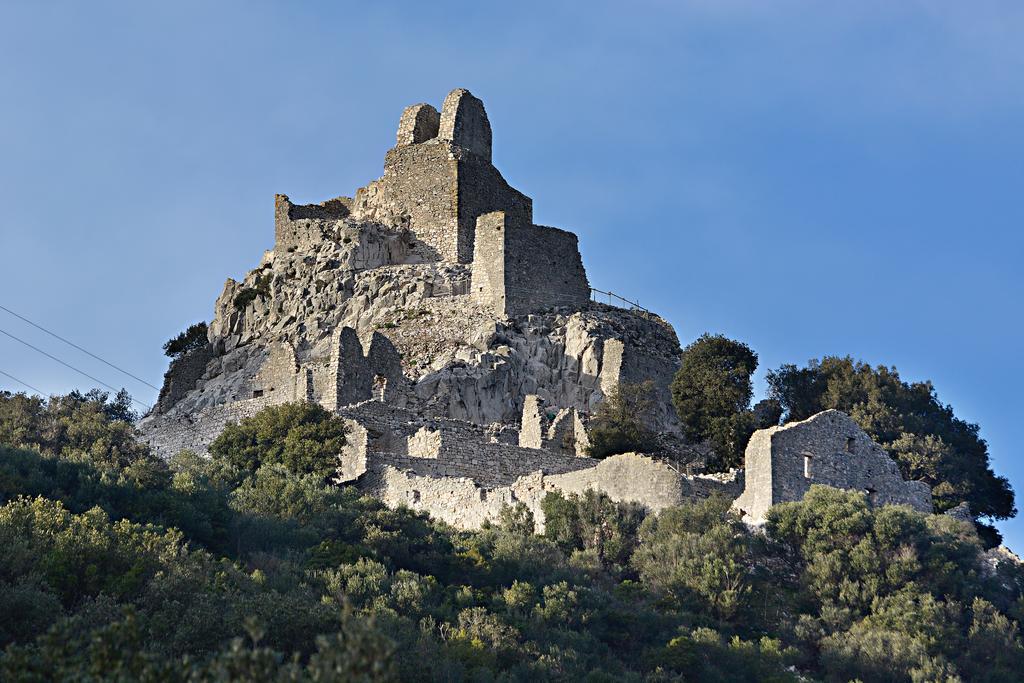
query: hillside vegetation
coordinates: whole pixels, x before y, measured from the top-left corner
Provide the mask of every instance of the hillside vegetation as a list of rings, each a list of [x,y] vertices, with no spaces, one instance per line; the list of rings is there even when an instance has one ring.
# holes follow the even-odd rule
[[[536,536],[526,508],[506,509],[501,524],[475,532],[459,532],[406,509],[394,510],[324,481],[320,444],[344,439],[337,418],[302,403],[276,407],[225,431],[208,460],[185,452],[166,465],[132,439],[131,414],[123,404],[96,393],[42,399],[0,393],[0,638],[0,680],[310,680],[323,681],[450,680],[726,681],[847,680],[896,681],[1018,681],[1024,658],[1018,623],[1024,611],[1024,573],[1004,562],[996,576],[980,571],[981,542],[970,524],[895,507],[872,510],[861,495],[816,487],[803,501],[775,507],[764,534],[754,533],[732,515],[727,500],[715,499],[650,514],[596,494],[545,499],[546,534]]]

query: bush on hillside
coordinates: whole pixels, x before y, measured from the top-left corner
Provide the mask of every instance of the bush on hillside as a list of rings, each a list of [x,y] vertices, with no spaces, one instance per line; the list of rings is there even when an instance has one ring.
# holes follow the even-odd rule
[[[296,474],[315,474],[325,478],[335,473],[342,448],[345,444],[346,427],[343,420],[317,404],[306,401],[269,406],[238,423],[230,423],[209,447],[210,456],[231,465],[244,473],[255,473],[263,464],[280,464]]]
[[[1024,613],[1024,567],[1007,560],[992,577],[981,569],[981,543],[970,523],[893,506],[871,508],[864,494],[813,486],[804,500],[774,507],[762,532],[740,523],[725,499],[716,498],[648,512],[598,493],[552,494],[541,504],[547,535],[532,534],[533,518],[524,504],[504,507],[497,524],[475,531],[460,531],[405,507],[389,508],[353,487],[333,486],[316,473],[296,473],[280,461],[281,438],[250,454],[261,466],[242,472],[226,461],[180,452],[169,465],[170,476],[146,480],[131,474],[141,461],[109,457],[110,440],[125,424],[78,397],[57,397],[52,407],[26,398],[1,395],[3,439],[16,435],[24,447],[0,449],[0,680],[426,680],[740,681],[845,680],[899,681],[956,680],[1016,681],[1024,667],[1024,650],[1018,625]],[[305,412],[300,405],[269,421],[267,431],[288,434]]]

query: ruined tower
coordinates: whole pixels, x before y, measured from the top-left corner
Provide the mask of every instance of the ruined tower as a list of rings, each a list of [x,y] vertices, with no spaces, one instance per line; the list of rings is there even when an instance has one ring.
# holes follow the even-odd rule
[[[491,128],[482,102],[465,89],[455,89],[446,97],[440,113],[430,104],[417,104],[406,108],[401,117],[395,146],[386,154],[384,176],[357,191],[353,211],[354,217],[388,223],[406,222],[420,242],[424,256],[440,261],[467,263],[472,261],[477,217],[487,212],[503,211],[520,225],[532,223],[532,200],[510,186],[491,162]]]

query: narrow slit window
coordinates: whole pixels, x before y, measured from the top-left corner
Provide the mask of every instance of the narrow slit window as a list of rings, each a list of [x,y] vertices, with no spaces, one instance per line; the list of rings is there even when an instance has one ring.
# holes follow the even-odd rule
[[[855,441],[855,437],[848,437],[846,441],[846,453],[853,453],[854,449]]]
[[[812,476],[812,456],[808,455],[804,455],[804,477],[810,479]]]

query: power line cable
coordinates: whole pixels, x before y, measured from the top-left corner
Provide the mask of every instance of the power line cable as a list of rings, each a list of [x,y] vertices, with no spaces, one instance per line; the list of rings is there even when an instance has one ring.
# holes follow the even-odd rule
[[[0,309],[65,343],[118,371],[140,382],[153,389],[159,391],[160,388],[104,359],[63,337],[49,330],[38,324],[0,304]]]
[[[15,382],[24,386],[35,392],[41,396],[45,396],[45,393],[39,389],[25,382],[2,370],[0,370],[0,375],[4,375]]]
[[[115,392],[120,391],[106,383],[52,355],[28,342],[17,337],[0,328],[1,333],[53,360],[103,386]],[[144,407],[148,412],[152,407],[132,397],[131,400],[139,405]]]

